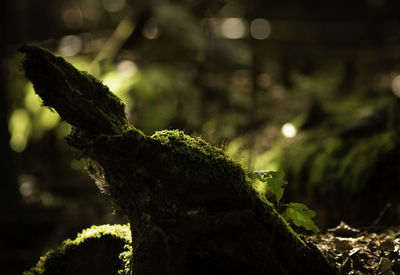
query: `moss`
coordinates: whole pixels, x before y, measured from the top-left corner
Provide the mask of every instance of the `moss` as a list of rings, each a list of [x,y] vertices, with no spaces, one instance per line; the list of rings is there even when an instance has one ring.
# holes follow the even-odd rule
[[[34,85],[35,91],[42,97],[44,104],[57,110],[64,119],[73,125],[77,130],[71,134],[68,140],[70,144],[79,149],[83,149],[94,144],[108,144],[113,137],[120,137],[136,142],[143,140],[158,145],[172,155],[171,163],[179,169],[181,173],[190,178],[194,178],[199,176],[206,177],[218,184],[234,187],[239,195],[252,201],[257,201],[257,195],[252,188],[244,170],[239,164],[234,162],[220,149],[210,145],[200,138],[187,136],[183,132],[175,130],[169,131],[165,130],[157,132],[148,139],[141,131],[129,126],[125,116],[123,103],[102,84],[93,77],[83,72],[78,71],[61,57],[57,57],[48,51],[35,46],[25,45],[19,50],[26,55],[23,64],[26,76]],[[93,139],[92,134],[96,134],[97,138]]]
[[[62,118],[74,126],[73,130],[68,139],[69,144],[79,149],[86,158],[94,160],[88,171],[100,182],[99,187],[109,192],[113,199],[135,222],[135,231],[138,237],[135,248],[137,264],[147,271],[147,261],[153,265],[153,259],[159,262],[158,240],[146,236],[153,225],[168,223],[194,207],[204,207],[213,219],[219,217],[219,213],[228,212],[234,216],[248,215],[250,220],[257,221],[258,232],[266,233],[270,241],[269,245],[278,258],[291,260],[295,257],[308,268],[313,269],[316,257],[308,257],[310,249],[295,233],[275,210],[273,205],[258,195],[241,165],[233,161],[220,149],[208,144],[201,138],[188,136],[177,130],[157,132],[149,138],[128,124],[122,102],[95,78],[77,70],[63,59],[35,46],[25,46],[20,49],[26,55],[23,65],[26,77],[32,81],[35,89],[46,105],[58,111]],[[130,268],[129,258],[132,254],[131,250],[124,251],[131,242],[128,226],[101,226],[88,229],[79,234],[75,240],[67,240],[58,248],[47,253],[27,274],[108,274],[127,273]],[[192,222],[192,218],[184,216],[184,223],[195,224],[203,222],[202,217]],[[185,232],[187,225],[184,230],[176,235],[180,242],[186,240],[179,235]],[[176,211],[177,202],[181,203]]]
[[[132,245],[129,244],[128,246],[128,244],[124,246],[124,252],[120,253],[119,258],[120,259],[122,260],[123,264],[123,268],[119,270],[118,271],[118,275],[127,275],[132,273],[130,273],[131,267],[131,261],[133,256],[133,252]]]
[[[127,257],[119,257],[121,253],[129,254],[128,246],[130,246],[131,240],[131,232],[128,224],[126,225],[109,225],[93,226],[84,230],[73,240],[67,239],[58,248],[51,250],[41,257],[37,264],[28,271],[24,272],[24,275],[55,275],[72,274],[76,275],[105,274],[115,274],[119,271],[123,271],[126,267]]]
[[[115,134],[120,133],[127,120],[124,110],[125,106],[120,99],[98,80],[85,72],[79,71],[61,57],[55,56],[47,50],[31,45],[24,45],[18,50],[26,55],[23,61],[23,67],[27,78],[32,81],[35,91],[43,100],[44,105],[55,109],[61,116],[66,121],[79,128],[88,130],[94,133],[100,133]]]
[[[178,130],[163,130],[155,133],[150,138],[173,151],[177,157],[174,161],[187,169],[190,177],[196,177],[206,175],[217,184],[225,185],[233,187],[238,197],[246,201],[247,205],[253,208],[253,210],[259,218],[261,222],[272,228],[287,228],[288,230],[284,232],[279,232],[278,236],[283,234],[282,243],[291,240],[287,243],[300,243],[304,245],[304,243],[281,216],[276,211],[273,205],[258,193],[252,186],[251,180],[246,174],[245,169],[238,163],[232,160],[226,155],[222,149],[212,146],[199,137],[191,137]]]
[[[157,140],[162,144],[167,146],[174,150],[175,152],[180,153],[187,155],[189,154],[196,158],[204,156],[211,156],[218,157],[220,156],[226,158],[226,156],[221,149],[208,144],[208,143],[199,137],[193,137],[186,135],[183,131],[175,130],[162,130],[154,133],[151,137],[152,139]]]
[[[128,127],[123,131],[122,136],[131,140],[133,139],[134,140],[139,141],[147,139],[147,136],[140,130],[136,128],[130,127]]]
[[[155,143],[157,143],[166,150],[170,152],[173,157],[172,161],[179,170],[189,178],[204,177],[209,178],[211,182],[215,182],[216,184],[233,186],[239,194],[246,193],[253,189],[246,178],[246,174],[242,166],[232,160],[225,154],[223,150],[209,144],[200,137],[191,137],[178,130],[163,130],[155,133],[150,137]]]

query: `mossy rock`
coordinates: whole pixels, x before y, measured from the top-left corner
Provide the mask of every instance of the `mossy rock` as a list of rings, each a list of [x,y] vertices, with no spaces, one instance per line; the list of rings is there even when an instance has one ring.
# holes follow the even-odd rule
[[[129,260],[131,237],[131,233],[129,224],[125,225],[109,225],[93,226],[78,233],[77,237],[73,240],[68,239],[63,242],[61,246],[47,252],[38,262],[34,267],[29,270],[24,272],[24,275],[73,275],[124,274],[124,270],[129,266]]]

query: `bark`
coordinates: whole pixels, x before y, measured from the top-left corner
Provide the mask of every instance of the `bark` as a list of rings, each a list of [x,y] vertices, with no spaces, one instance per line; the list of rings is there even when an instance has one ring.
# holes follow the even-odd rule
[[[88,170],[101,190],[105,193],[129,216],[131,223],[133,254],[132,267],[134,275],[153,274],[213,274],[219,272],[223,274],[332,274],[332,269],[320,252],[313,246],[304,242],[265,199],[259,197],[252,187],[244,169],[225,155],[223,151],[208,144],[200,138],[190,137],[179,131],[160,131],[149,137],[128,123],[122,102],[103,85],[91,76],[77,70],[60,57],[56,57],[49,52],[34,46],[24,46],[19,50],[25,54],[23,66],[27,78],[32,81],[35,89],[46,105],[56,110],[62,118],[75,127],[67,139],[68,143],[82,152],[82,156],[88,159]]]

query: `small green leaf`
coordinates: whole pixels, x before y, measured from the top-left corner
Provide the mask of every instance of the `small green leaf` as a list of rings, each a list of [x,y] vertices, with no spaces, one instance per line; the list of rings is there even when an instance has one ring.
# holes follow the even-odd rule
[[[281,171],[271,170],[268,170],[264,171],[258,171],[254,172],[257,177],[260,181],[268,183],[267,184],[267,186],[271,193],[275,195],[276,202],[279,203],[284,193],[287,183],[288,182],[284,180],[284,173]]]
[[[288,205],[287,203],[287,208],[285,211],[284,215],[286,219],[290,219],[296,226],[303,227],[308,230],[310,230],[316,233],[319,230],[312,220],[312,219],[316,214],[314,211],[309,209],[306,205],[299,203],[289,203]]]

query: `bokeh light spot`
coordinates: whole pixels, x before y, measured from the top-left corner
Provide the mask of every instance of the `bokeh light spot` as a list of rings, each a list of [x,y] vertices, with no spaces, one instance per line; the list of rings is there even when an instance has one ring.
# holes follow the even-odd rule
[[[82,3],[82,12],[84,16],[85,19],[89,21],[96,21],[100,20],[102,12],[101,2],[91,0],[87,0]]]
[[[23,152],[26,147],[31,128],[30,118],[29,115],[25,109],[17,109],[12,112],[9,121],[9,129],[11,137],[9,142],[11,149],[17,152]]]
[[[261,18],[257,18],[252,21],[250,25],[250,33],[253,38],[260,40],[266,39],[270,36],[271,32],[271,28],[270,23],[266,20]]]
[[[19,188],[19,192],[24,202],[28,204],[32,203],[36,203],[40,201],[40,192],[39,192],[36,180],[34,176],[27,174],[23,174],[18,177]]]
[[[282,127],[281,130],[282,134],[286,137],[288,138],[292,138],[297,135],[297,130],[295,126],[293,124],[289,123],[285,123]]]
[[[132,61],[130,60],[122,60],[117,66],[117,71],[124,77],[128,78],[133,76],[137,73],[138,69],[137,65]]]
[[[79,36],[73,35],[69,35],[64,37],[60,40],[60,42],[58,48],[58,53],[61,55],[66,56],[68,57],[77,55],[82,49],[82,40]]]
[[[148,39],[153,40],[151,39],[156,39],[159,37],[160,33],[159,28],[157,22],[154,18],[150,18],[146,23],[143,29],[143,36]]]
[[[38,123],[42,128],[44,130],[48,130],[52,129],[57,125],[60,120],[60,118],[58,114],[48,109],[43,109],[42,113],[41,111],[38,118]]]
[[[124,8],[126,4],[126,0],[103,0],[102,3],[103,8],[107,11],[110,12],[116,12],[120,11]]]
[[[40,201],[41,201],[43,205],[49,206],[50,205],[54,202],[54,198],[52,194],[49,192],[42,192],[40,195]]]
[[[65,26],[66,26],[71,29],[77,29],[82,27],[84,23],[84,19],[82,11],[80,7],[75,6],[66,10],[63,14],[63,19]]]
[[[240,18],[227,18],[223,20],[221,24],[221,32],[223,36],[229,39],[238,39],[242,38],[246,36],[246,29],[244,21]]]
[[[20,194],[24,197],[27,197],[33,195],[34,187],[32,182],[26,181],[20,185],[19,190]]]

